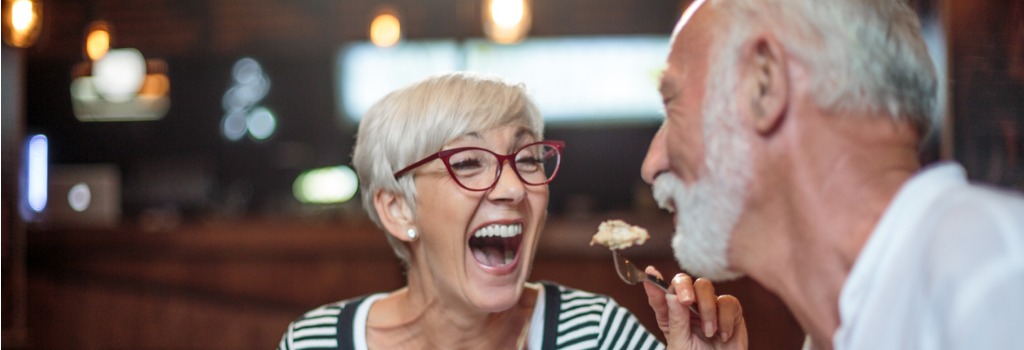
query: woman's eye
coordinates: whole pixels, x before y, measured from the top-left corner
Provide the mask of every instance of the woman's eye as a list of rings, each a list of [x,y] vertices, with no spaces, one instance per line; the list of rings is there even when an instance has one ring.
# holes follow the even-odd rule
[[[520,158],[516,160],[517,167],[521,170],[532,170],[536,168],[544,162],[541,159],[533,157],[523,157],[525,158]]]
[[[465,170],[471,170],[478,169],[483,166],[479,159],[473,158],[463,158],[465,159],[455,160],[453,159],[450,163],[451,168],[456,171]]]

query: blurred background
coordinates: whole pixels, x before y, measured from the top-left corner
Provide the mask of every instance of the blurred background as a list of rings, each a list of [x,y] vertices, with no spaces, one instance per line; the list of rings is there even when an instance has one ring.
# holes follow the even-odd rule
[[[526,84],[548,120],[546,138],[567,140],[564,168],[551,186],[550,218],[532,276],[610,295],[635,312],[650,329],[657,329],[642,290],[619,282],[606,250],[587,245],[599,221],[618,217],[651,229],[653,241],[628,253],[635,261],[676,272],[668,246],[671,218],[656,208],[639,176],[640,161],[662,118],[656,86],[673,26],[688,0],[392,0],[183,0],[3,0],[2,92],[3,348],[172,348],[250,349],[275,347],[288,322],[317,305],[403,285],[403,272],[381,234],[363,214],[349,162],[360,113],[386,92],[438,71],[468,70],[492,73]],[[943,110],[921,153],[922,160],[956,159],[966,166],[972,180],[1024,190],[1024,2],[1011,0],[913,0],[942,80]],[[804,336],[783,304],[754,282],[744,279],[718,285],[718,292],[736,294],[745,305],[753,349],[798,349]]]

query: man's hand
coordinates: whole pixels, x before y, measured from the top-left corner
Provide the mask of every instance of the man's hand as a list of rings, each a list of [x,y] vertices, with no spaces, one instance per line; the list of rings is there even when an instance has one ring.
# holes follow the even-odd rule
[[[701,278],[694,282],[690,276],[680,273],[673,278],[668,293],[649,283],[644,283],[649,303],[656,314],[658,324],[666,337],[668,349],[748,349],[748,337],[740,303],[736,298],[730,295],[716,296],[713,285],[709,280]],[[652,266],[648,266],[645,272],[661,277],[660,272]],[[695,303],[700,316],[693,315],[688,308]]]

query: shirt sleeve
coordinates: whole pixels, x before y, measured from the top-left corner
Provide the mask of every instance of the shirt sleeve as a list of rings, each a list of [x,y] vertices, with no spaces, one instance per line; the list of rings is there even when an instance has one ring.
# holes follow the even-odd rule
[[[298,319],[289,324],[278,345],[278,350],[319,349],[335,349],[339,348],[337,337],[337,324],[342,305],[336,304],[329,304],[307,312]]]

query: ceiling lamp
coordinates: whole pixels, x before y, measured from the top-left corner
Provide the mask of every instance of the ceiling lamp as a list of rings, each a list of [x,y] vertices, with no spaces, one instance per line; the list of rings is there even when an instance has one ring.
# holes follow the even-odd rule
[[[484,32],[492,41],[503,44],[509,44],[516,43],[524,39],[530,28],[532,16],[530,2],[529,0],[484,0],[483,13],[483,26]]]
[[[88,26],[85,47],[86,55],[90,61],[99,61],[109,51],[112,40],[111,26],[107,22],[101,21],[95,21]]]
[[[136,97],[145,80],[147,67],[145,58],[137,49],[113,49],[92,65],[93,84],[98,94],[110,102],[128,102]]]
[[[379,11],[371,23],[370,28],[370,40],[376,47],[390,47],[396,45],[401,39],[402,35],[400,19],[395,11],[387,6]]]
[[[42,4],[40,0],[3,0],[3,12],[2,19],[3,31],[2,36],[4,42],[13,47],[23,48],[31,46],[37,38],[41,28],[42,16]]]
[[[72,67],[72,82],[70,88],[74,116],[81,121],[139,121],[160,119],[167,113],[170,103],[169,95],[170,81],[167,75],[168,69],[166,62],[160,59],[146,59],[139,50],[132,48],[113,48],[113,25],[104,21],[94,21],[87,26],[83,43],[84,61]]]

